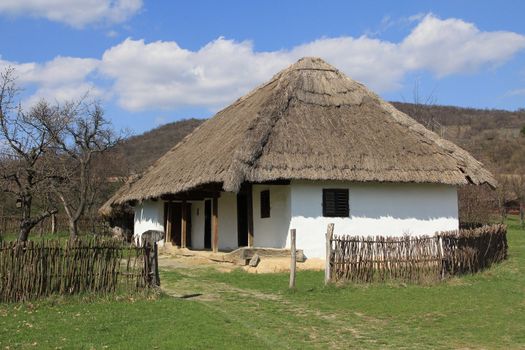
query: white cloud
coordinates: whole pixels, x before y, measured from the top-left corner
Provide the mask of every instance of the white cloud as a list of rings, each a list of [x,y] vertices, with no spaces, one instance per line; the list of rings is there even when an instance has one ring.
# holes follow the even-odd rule
[[[101,62],[96,59],[65,57],[58,56],[54,59],[43,64],[31,63],[19,63],[0,60],[0,69],[4,69],[8,66],[15,68],[15,72],[18,84],[24,87],[35,87],[35,92],[24,101],[24,104],[31,105],[40,99],[44,99],[61,102],[74,99],[78,99],[88,93],[92,97],[97,97],[102,95],[102,88],[97,87],[95,83],[89,80],[89,76],[94,73]]]
[[[220,38],[195,51],[186,50],[174,42],[161,41],[149,43],[139,40],[128,39],[106,51],[102,58],[101,72],[115,80],[114,89],[121,106],[129,110],[138,110],[153,107],[171,108],[183,105],[198,105],[216,108],[230,102],[271,77],[274,73],[303,56],[317,56],[322,57],[355,79],[361,81],[379,92],[393,91],[400,88],[407,73],[415,71],[427,70],[440,77],[452,74],[478,71],[482,66],[502,64],[525,46],[525,36],[510,32],[482,32],[474,25],[458,19],[442,20],[430,14],[416,17],[411,21],[418,21],[414,29],[399,43],[391,42],[365,36],[357,37],[322,38],[287,50],[268,52],[256,52],[250,42],[237,42]]]
[[[126,109],[135,110],[150,107],[170,107],[188,105],[218,106],[241,95],[258,83],[268,79],[271,75],[291,61],[279,53],[255,53],[250,42],[238,42],[219,38],[195,52],[180,48],[176,42],[155,42],[147,44],[142,40],[127,40],[105,52],[102,59],[101,73],[115,80],[114,88],[120,103]]]
[[[492,32],[482,32],[474,24],[465,22],[459,19],[450,19],[442,20],[432,15],[427,15],[403,41],[399,46],[400,51],[407,60],[405,65],[407,70],[427,69],[439,76],[443,76],[456,73],[477,71],[481,67],[488,64],[494,65],[503,63],[519,50],[525,48],[525,36],[511,32],[498,31]]]
[[[0,13],[16,16],[29,16],[47,19],[53,21],[64,23],[74,27],[81,28],[88,24],[104,22],[109,23],[119,23],[125,21],[139,11],[142,6],[142,0],[36,0],[2,0],[0,3]]]
[[[143,40],[127,39],[105,51],[100,60],[59,57],[43,65],[31,63],[19,65],[24,80],[38,85],[41,95],[50,96],[55,93],[61,96],[75,95],[76,90],[87,87],[96,88],[91,77],[94,73],[110,80],[111,88],[104,96],[115,96],[120,106],[131,111],[162,108],[169,109],[187,106],[207,107],[214,110],[231,102],[259,84],[267,80],[276,72],[304,56],[320,56],[353,78],[364,83],[380,93],[400,89],[406,75],[413,72],[429,71],[439,78],[452,74],[476,72],[483,68],[501,65],[525,47],[525,36],[511,32],[483,32],[473,24],[457,19],[440,19],[430,14],[412,19],[416,25],[407,36],[398,43],[365,36],[353,37],[323,38],[285,50],[266,52],[257,52],[250,41],[238,42],[220,37],[195,51],[183,48],[173,41],[160,41],[147,43]]]

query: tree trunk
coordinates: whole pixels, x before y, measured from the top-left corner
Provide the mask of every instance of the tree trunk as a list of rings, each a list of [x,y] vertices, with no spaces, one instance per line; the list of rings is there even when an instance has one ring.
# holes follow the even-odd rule
[[[25,195],[20,198],[21,204],[22,213],[22,217],[20,221],[19,234],[19,240],[24,242],[28,240],[28,237],[33,225],[31,225],[31,213],[32,199],[30,195]]]
[[[52,234],[56,234],[57,230],[57,225],[56,214],[52,214],[51,217],[51,232]]]
[[[70,238],[72,239],[76,239],[78,236],[78,220],[70,218],[69,219],[69,226]]]
[[[24,217],[20,220],[19,241],[27,241],[30,231],[38,224],[43,220],[48,217],[52,215],[57,213],[57,209],[52,209],[43,212],[37,216],[32,219],[24,210]]]
[[[24,242],[28,240],[28,238],[30,231],[31,228],[27,225],[23,225],[23,223],[20,228],[18,240]]]

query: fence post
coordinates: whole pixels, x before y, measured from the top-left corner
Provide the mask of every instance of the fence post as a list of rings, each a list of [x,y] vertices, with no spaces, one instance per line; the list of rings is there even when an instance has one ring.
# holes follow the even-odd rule
[[[153,286],[160,286],[160,279],[158,267],[158,246],[157,242],[153,242],[153,250],[151,266],[152,270],[152,274],[153,278],[152,283]]]
[[[332,244],[331,242],[333,237],[334,225],[333,223],[332,223],[328,225],[326,236],[326,254],[325,259],[326,257],[325,266],[325,285],[327,285],[330,281],[332,276],[331,275],[331,250]]]
[[[295,288],[296,272],[296,231],[295,229],[291,229],[290,234],[291,232],[291,258],[290,275],[289,288],[291,289]]]
[[[57,230],[56,223],[57,225],[56,218],[56,214],[52,214],[51,217],[51,234],[55,235]]]
[[[442,281],[443,280],[445,279],[445,259],[443,246],[442,235],[440,234],[436,237],[438,237],[438,246],[440,258],[441,270],[440,272],[441,276],[440,276]]]

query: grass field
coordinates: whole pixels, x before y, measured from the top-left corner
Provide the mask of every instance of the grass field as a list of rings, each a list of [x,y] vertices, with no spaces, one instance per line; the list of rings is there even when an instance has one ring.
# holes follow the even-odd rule
[[[147,348],[207,349],[334,348],[403,348],[416,349],[525,348],[525,231],[519,229],[515,219],[509,219],[509,259],[503,263],[476,275],[453,279],[435,286],[422,286],[397,284],[383,285],[353,285],[344,287],[323,287],[323,272],[298,272],[296,292],[287,290],[287,274],[252,275],[239,271],[224,274],[208,268],[164,269],[161,277],[165,294],[159,297],[94,298],[89,296],[69,298],[54,298],[23,305],[0,305],[0,348],[142,349]]]

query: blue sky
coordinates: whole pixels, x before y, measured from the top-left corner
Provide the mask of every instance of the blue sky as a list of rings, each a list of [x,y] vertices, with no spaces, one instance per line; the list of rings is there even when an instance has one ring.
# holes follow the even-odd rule
[[[425,97],[431,94],[435,103],[486,108],[516,109],[525,107],[525,2],[519,1],[283,1],[221,1],[61,0],[1,0],[0,5],[0,68],[9,65],[16,67],[20,85],[24,88],[23,101],[26,106],[41,98],[60,101],[79,97],[89,90],[91,95],[104,103],[107,115],[118,128],[127,128],[136,133],[144,131],[163,123],[190,117],[208,117],[302,56],[320,56],[353,78],[366,84],[386,99],[412,102],[415,82],[419,84],[420,95]]]

